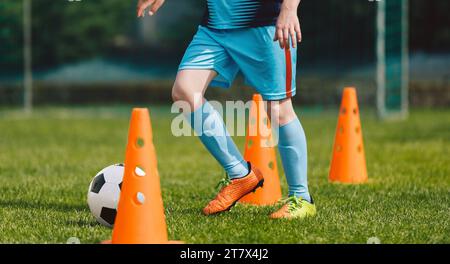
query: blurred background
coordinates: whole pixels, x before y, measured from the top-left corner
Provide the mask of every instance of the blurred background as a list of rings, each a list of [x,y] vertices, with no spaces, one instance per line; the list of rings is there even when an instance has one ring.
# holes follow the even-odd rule
[[[206,0],[168,0],[156,16],[137,19],[135,13],[137,1],[111,0],[0,0],[0,106],[22,106],[26,97],[25,67],[27,60],[32,69],[32,105],[57,105],[163,103],[170,103],[170,91],[179,62],[203,15]],[[299,92],[295,99],[296,104],[314,107],[334,107],[339,104],[342,87],[347,86],[357,86],[360,102],[366,106],[377,106],[377,89],[380,85],[380,53],[376,52],[380,44],[379,2],[364,0],[331,0],[316,1],[302,1],[299,11],[304,40],[298,52],[298,84]],[[388,0],[384,20],[385,29],[383,42],[388,56],[390,47],[406,47],[407,65],[399,74],[408,75],[407,83],[397,84],[408,88],[407,99],[410,107],[449,107],[450,100],[450,1],[445,0]],[[253,90],[244,86],[239,77],[231,91],[209,88],[208,97],[216,99],[250,98]],[[28,61],[25,54],[27,19],[30,23],[31,38]],[[27,1],[31,3],[28,14],[25,5]],[[387,73],[388,84],[391,76]]]

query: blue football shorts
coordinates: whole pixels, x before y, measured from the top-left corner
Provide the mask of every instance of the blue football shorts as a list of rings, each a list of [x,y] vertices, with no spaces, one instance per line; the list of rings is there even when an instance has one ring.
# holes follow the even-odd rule
[[[220,30],[199,26],[198,30],[186,51],[179,66],[179,70],[194,69],[209,69],[214,70],[218,74],[215,79],[211,82],[211,86],[226,88],[230,87],[238,72],[241,71],[245,79],[245,83],[253,88],[262,96],[264,100],[280,100],[292,97],[296,92],[296,66],[297,52],[295,48],[285,49],[280,48],[278,42],[274,42],[275,26],[268,26],[239,29],[224,29]]]

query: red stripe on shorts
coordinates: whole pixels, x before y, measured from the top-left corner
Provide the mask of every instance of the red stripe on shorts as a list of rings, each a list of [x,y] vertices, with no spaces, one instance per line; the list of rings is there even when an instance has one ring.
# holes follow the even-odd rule
[[[286,68],[286,97],[288,98],[292,97],[292,62],[290,49],[291,48],[287,47],[285,49]]]

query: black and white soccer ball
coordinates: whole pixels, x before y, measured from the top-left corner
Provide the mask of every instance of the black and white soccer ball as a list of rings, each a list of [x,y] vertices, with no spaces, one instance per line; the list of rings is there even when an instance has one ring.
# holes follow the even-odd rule
[[[89,188],[87,201],[91,212],[97,221],[103,225],[112,228],[114,224],[117,211],[117,207],[120,196],[124,171],[124,164],[116,164],[107,167],[96,174],[89,187]]]

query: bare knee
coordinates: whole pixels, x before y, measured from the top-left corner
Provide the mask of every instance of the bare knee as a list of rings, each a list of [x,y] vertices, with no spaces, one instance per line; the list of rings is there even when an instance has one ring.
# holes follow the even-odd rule
[[[196,109],[203,101],[203,96],[204,92],[210,81],[215,76],[215,72],[210,70],[183,70],[178,72],[174,85],[172,89],[172,98],[175,103],[181,102],[186,103],[190,105],[192,109]]]
[[[184,112],[191,112],[195,110],[198,106],[198,102],[196,105],[196,101],[193,96],[191,90],[186,88],[182,83],[176,82],[175,83],[172,89],[172,99],[176,106],[178,106]]]
[[[281,126],[286,124],[295,119],[296,118],[296,114],[293,108],[292,104],[291,99],[286,99],[284,100],[276,101],[272,101],[268,102],[268,111],[271,122],[277,124]]]
[[[190,83],[185,80],[176,78],[178,79],[177,80],[174,85],[172,89],[172,99],[174,103],[176,103],[184,108],[189,107],[191,111],[195,110],[198,106],[202,104],[203,98],[203,94],[204,93],[195,91],[196,90],[192,88]]]
[[[173,102],[183,101],[187,101],[189,97],[187,89],[184,88],[182,84],[177,81],[176,81],[172,89],[172,94],[171,94]]]

